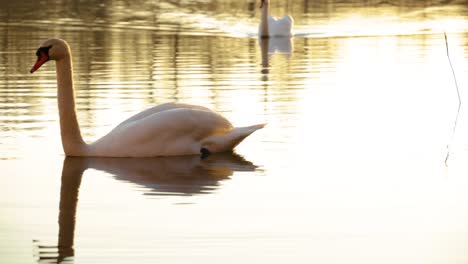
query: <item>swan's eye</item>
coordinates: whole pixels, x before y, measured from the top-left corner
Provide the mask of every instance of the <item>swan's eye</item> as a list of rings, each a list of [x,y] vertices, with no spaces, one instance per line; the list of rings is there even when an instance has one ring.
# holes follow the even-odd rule
[[[40,57],[43,53],[47,55],[47,57],[49,57],[48,55],[49,49],[53,46],[51,45],[46,47],[41,47],[37,50],[36,55],[36,56]]]
[[[46,62],[50,59],[49,56],[49,49],[53,46],[49,46],[47,47],[42,47],[38,49],[36,53],[37,57],[37,61],[36,62],[31,69],[30,72],[31,73],[35,72],[38,69]]]

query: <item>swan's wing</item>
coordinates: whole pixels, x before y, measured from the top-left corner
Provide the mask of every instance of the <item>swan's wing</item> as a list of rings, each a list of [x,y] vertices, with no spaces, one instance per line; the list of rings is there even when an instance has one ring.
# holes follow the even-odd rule
[[[210,111],[208,108],[200,106],[187,104],[175,103],[165,103],[160,105],[152,107],[136,114],[125,120],[118,125],[118,126],[141,119],[156,113],[165,111],[170,110],[183,108],[188,109],[192,109]]]
[[[292,36],[292,30],[294,22],[293,18],[288,15],[281,18],[277,18],[275,17],[269,16],[268,20],[269,24],[269,28],[270,36],[280,36],[287,37]]]
[[[286,21],[283,23],[286,23],[292,27],[294,24],[294,19],[291,17],[293,16],[287,15],[283,17],[278,21]]]
[[[217,113],[210,111],[186,108],[177,108],[163,111],[157,111],[152,114],[148,114],[144,117],[131,119],[126,121],[115,128],[108,134],[91,145],[91,148],[94,155],[103,156],[128,157],[161,156],[186,155],[191,154],[199,154],[202,147],[201,142],[205,139],[211,136],[229,133],[232,129],[231,123],[226,119]]]

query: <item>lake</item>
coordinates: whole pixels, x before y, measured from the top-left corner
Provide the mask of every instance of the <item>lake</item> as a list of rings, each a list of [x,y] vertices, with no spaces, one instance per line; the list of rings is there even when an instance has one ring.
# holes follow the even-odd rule
[[[124,1],[88,0],[0,1],[0,169],[0,263],[266,263],[468,263],[468,97],[468,1],[279,1],[271,0],[271,14],[279,16],[290,13],[295,19],[295,37],[258,40],[259,1],[149,0]],[[68,41],[72,49],[78,118],[85,141],[91,142],[103,136],[122,120],[149,107],[167,102],[181,102],[202,105],[217,111],[239,126],[267,123],[266,127],[250,136],[231,153],[216,154],[204,159],[194,156],[143,158],[66,158],[62,149],[58,119],[55,66],[50,61],[34,74],[28,73],[36,59],[35,53],[41,42],[50,37],[59,37]]]

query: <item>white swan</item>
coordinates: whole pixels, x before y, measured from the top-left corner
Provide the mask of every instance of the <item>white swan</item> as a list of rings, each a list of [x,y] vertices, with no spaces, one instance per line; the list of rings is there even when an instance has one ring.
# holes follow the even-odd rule
[[[265,38],[268,37],[289,37],[293,36],[293,27],[294,21],[291,16],[287,15],[281,18],[278,18],[268,15],[269,11],[269,0],[261,0],[260,9],[261,7],[261,21],[259,27],[259,37]]]
[[[220,115],[202,106],[174,103],[168,103],[150,108],[131,117],[121,123],[106,135],[92,144],[85,143],[81,135],[75,109],[72,67],[72,58],[69,46],[66,41],[59,39],[49,39],[42,43],[36,54],[38,58],[31,70],[31,74],[49,60],[56,60],[56,66],[59,114],[62,144],[66,156],[134,157],[172,156],[179,155],[190,155],[199,154],[206,155],[212,152],[221,152],[230,151],[245,138],[258,129],[263,128],[265,124],[234,128],[229,121]]]

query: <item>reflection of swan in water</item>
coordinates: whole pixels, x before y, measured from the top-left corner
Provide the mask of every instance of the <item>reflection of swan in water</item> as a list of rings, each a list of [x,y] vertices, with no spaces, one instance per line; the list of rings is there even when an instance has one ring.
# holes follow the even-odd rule
[[[213,154],[204,160],[197,156],[188,156],[135,159],[129,158],[112,158],[68,157],[64,160],[62,172],[59,209],[59,233],[57,246],[43,246],[40,241],[34,240],[38,250],[38,262],[57,263],[66,262],[69,258],[74,256],[74,240],[76,212],[80,185],[83,173],[89,168],[100,170],[113,174],[118,180],[127,181],[150,189],[153,193],[178,195],[199,194],[206,193],[216,187],[219,181],[227,179],[236,171],[254,171],[257,167],[240,156],[232,153]]]
[[[277,37],[270,38],[260,38],[258,39],[261,50],[262,60],[262,67],[269,67],[269,57],[275,54],[279,54],[283,56],[288,59],[290,58],[294,48],[293,42],[293,38]]]
[[[221,153],[210,155],[207,159],[202,159],[198,156],[187,156],[125,159],[117,158],[97,158],[89,159],[88,163],[88,167],[110,173],[114,175],[116,179],[134,183],[150,190],[144,194],[153,195],[163,194],[168,195],[182,195],[199,194],[207,192],[217,187],[219,181],[229,178],[235,171],[254,171],[256,166],[234,153]]]
[[[58,224],[59,222],[59,227],[58,242],[57,246],[47,246],[41,245],[41,242],[36,240],[34,241],[38,249],[38,262],[47,261],[47,263],[58,263],[67,262],[68,258],[74,256],[74,244],[75,222],[76,213],[79,189],[81,182],[83,172],[86,170],[85,158],[65,158],[63,165],[61,183]]]

